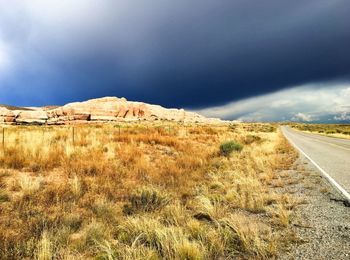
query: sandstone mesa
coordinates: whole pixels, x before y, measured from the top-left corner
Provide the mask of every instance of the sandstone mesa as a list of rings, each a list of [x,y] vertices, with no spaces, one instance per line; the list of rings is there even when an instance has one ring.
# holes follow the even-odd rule
[[[61,107],[51,108],[32,108],[32,110],[10,110],[4,107],[0,107],[0,124],[40,124],[56,125],[85,123],[98,122],[124,122],[145,120],[146,121],[157,121],[155,120],[191,123],[218,123],[223,122],[219,119],[213,118],[207,118],[194,112],[189,112],[182,109],[168,109],[161,106],[139,102],[128,101],[124,98],[110,97],[106,97],[89,100],[84,102],[76,102],[67,104]]]

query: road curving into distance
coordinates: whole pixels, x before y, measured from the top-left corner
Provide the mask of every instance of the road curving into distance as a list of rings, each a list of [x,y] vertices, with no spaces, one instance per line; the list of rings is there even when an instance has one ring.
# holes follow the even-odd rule
[[[286,126],[282,126],[281,129],[283,133],[290,143],[294,146],[316,166],[332,185],[336,187],[350,203],[350,140],[330,137],[298,131]]]

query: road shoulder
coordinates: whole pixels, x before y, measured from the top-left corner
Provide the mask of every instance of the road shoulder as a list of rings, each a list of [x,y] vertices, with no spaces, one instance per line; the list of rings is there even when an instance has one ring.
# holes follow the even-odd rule
[[[350,259],[350,207],[344,206],[344,199],[338,191],[333,188],[314,166],[305,157],[301,156],[295,163],[292,169],[281,173],[281,177],[289,179],[288,181],[289,185],[282,187],[278,192],[289,193],[304,200],[305,203],[297,206],[292,219],[291,228],[297,235],[299,242],[290,246],[287,251],[280,255],[279,259]]]

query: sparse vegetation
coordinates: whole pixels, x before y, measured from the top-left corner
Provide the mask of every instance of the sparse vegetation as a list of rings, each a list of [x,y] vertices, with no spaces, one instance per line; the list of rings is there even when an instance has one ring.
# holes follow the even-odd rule
[[[75,126],[74,143],[70,126],[43,127],[35,126],[7,126],[5,133],[5,145],[0,152],[0,259],[219,259],[223,258],[264,259],[272,258],[289,243],[289,228],[296,199],[291,195],[275,193],[273,186],[285,179],[278,177],[279,172],[290,167],[297,154],[292,150],[275,125],[263,124],[237,124],[229,126],[184,125],[173,123],[122,123],[115,127],[111,125],[95,125]]]
[[[348,124],[304,124],[298,123],[300,124],[293,124],[291,125],[292,127],[302,131],[315,133],[330,136],[343,138],[350,139],[350,125]]]
[[[169,200],[166,196],[161,194],[161,192],[156,189],[148,187],[141,188],[136,194],[132,194],[129,199],[129,203],[124,205],[124,213],[129,214],[139,211],[149,212],[154,211],[163,207],[167,204],[168,204]]]
[[[229,156],[232,152],[236,151],[238,152],[242,150],[243,148],[244,147],[240,144],[234,141],[229,141],[220,145],[220,150],[221,154],[225,156]]]

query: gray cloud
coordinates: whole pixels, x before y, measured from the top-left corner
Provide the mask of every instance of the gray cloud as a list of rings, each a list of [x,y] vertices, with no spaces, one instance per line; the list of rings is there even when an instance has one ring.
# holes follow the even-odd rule
[[[233,102],[223,106],[212,107],[196,111],[207,116],[246,121],[288,121],[311,122],[350,122],[350,84],[346,85],[336,85],[331,87],[323,85],[309,85],[292,88],[270,94],[255,97]]]

